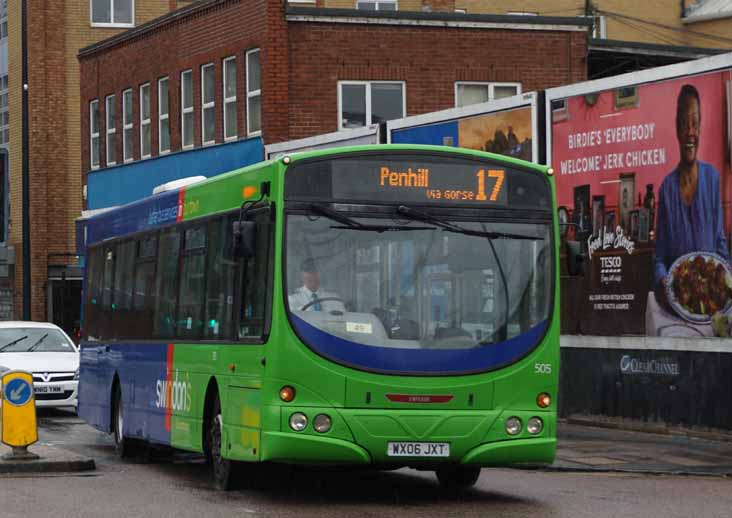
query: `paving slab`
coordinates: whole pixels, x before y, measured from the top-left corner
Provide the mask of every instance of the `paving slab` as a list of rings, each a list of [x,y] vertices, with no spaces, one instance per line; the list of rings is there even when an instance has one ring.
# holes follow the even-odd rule
[[[545,469],[555,471],[591,471],[724,476],[732,476],[732,442],[725,440],[715,440],[680,434],[662,434],[576,424],[564,421],[559,423],[557,453],[555,463]]]
[[[31,460],[6,460],[1,457],[13,450],[9,447],[0,443],[0,474],[16,473],[47,473],[70,472],[86,471],[95,469],[95,464],[92,458],[85,457],[51,445],[37,443],[28,447],[28,451],[37,455],[39,459]]]

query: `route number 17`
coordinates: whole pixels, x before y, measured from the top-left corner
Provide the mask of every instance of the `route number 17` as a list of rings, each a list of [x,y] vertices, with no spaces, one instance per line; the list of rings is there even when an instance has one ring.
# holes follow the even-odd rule
[[[487,170],[487,178],[496,178],[496,180],[491,193],[489,197],[486,196],[486,172],[484,169],[480,169],[476,175],[478,179],[477,184],[477,188],[476,201],[484,201],[488,200],[492,201],[496,201],[503,185],[505,172],[502,170]]]

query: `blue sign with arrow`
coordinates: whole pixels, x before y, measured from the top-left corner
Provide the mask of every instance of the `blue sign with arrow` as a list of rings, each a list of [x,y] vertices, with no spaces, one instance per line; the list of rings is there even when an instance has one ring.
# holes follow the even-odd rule
[[[15,406],[23,406],[29,402],[33,394],[32,387],[27,380],[20,378],[15,378],[8,382],[3,388],[4,396],[4,400]]]

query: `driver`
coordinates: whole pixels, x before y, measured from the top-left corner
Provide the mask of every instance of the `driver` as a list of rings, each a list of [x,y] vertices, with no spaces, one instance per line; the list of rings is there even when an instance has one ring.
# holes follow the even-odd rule
[[[346,311],[344,304],[336,294],[320,289],[320,275],[312,258],[306,258],[301,265],[301,272],[302,286],[298,288],[288,297],[290,308],[294,310],[319,311]]]

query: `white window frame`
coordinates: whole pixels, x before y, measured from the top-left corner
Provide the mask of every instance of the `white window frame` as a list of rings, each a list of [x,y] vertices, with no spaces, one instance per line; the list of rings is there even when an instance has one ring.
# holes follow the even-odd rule
[[[170,120],[169,116],[170,112],[170,85],[168,76],[158,79],[158,149],[159,155],[167,154],[171,152],[172,145],[170,127]],[[168,92],[168,111],[164,114],[162,113],[161,90],[162,84],[164,81],[168,86],[167,90]],[[162,147],[163,140],[162,137],[162,129],[163,125],[162,122],[166,120],[168,121],[168,142],[169,148],[165,150]]]
[[[215,68],[214,63],[208,63],[200,66],[200,73],[201,83],[200,87],[201,91],[201,138],[202,146],[212,145],[216,143],[216,132],[215,123],[216,119],[215,102]],[[214,81],[212,94],[213,100],[207,104],[205,101],[205,88],[204,71],[210,67],[213,71],[214,75]],[[213,109],[214,117],[214,131],[213,140],[205,141],[205,111],[208,109]]]
[[[131,162],[134,158],[134,147],[129,148],[133,151],[129,157],[125,155],[127,148],[127,144],[128,138],[132,140],[134,116],[132,116],[132,120],[126,120],[127,109],[126,106],[126,94],[129,94],[130,111],[132,111],[134,106],[133,92],[130,87],[122,92],[122,111],[123,133],[123,144],[122,148],[123,152],[123,163]]]
[[[356,0],[356,9],[359,9],[360,4],[374,4],[375,8],[374,10],[379,11],[379,4],[393,4],[394,6],[393,11],[398,11],[398,0]]]
[[[593,24],[591,37],[594,39],[607,39],[607,27],[606,16],[602,15],[597,15],[592,17],[593,19]]]
[[[115,165],[117,164],[116,155],[116,122],[110,129],[110,119],[109,115],[110,111],[110,103],[114,110],[116,120],[116,108],[115,103],[116,99],[114,93],[105,97],[105,129],[106,133],[105,142],[105,163],[107,167]],[[109,160],[110,141],[113,140],[115,160]]]
[[[459,86],[463,85],[478,86],[488,86],[488,101],[495,100],[495,88],[498,87],[515,86],[517,90],[516,95],[522,95],[522,84],[519,82],[491,82],[469,81],[456,81],[454,85],[454,106],[459,107],[458,99],[459,93]]]
[[[400,84],[402,87],[402,117],[406,117],[406,100],[407,96],[406,89],[406,82],[397,80],[391,81],[360,81],[346,80],[342,81],[338,81],[337,91],[338,105],[338,119],[337,126],[339,130],[348,129],[343,125],[342,108],[342,85],[366,85],[365,97],[366,121],[365,126],[369,126],[372,124],[371,85],[380,84]]]
[[[185,107],[184,102],[185,102],[184,91],[184,77],[187,74],[190,79],[190,84],[191,94],[192,94],[193,85],[192,74],[192,69],[188,69],[180,72],[180,85],[181,107],[181,149],[192,149],[195,145],[195,133],[193,133],[193,137],[191,143],[185,146],[185,131],[186,127],[185,122],[185,114],[194,113],[193,95],[191,95],[191,103],[190,107]],[[191,115],[191,124],[195,125],[194,117]]]
[[[3,74],[0,78],[0,98],[4,97],[5,101],[4,107],[0,102],[0,147],[4,147],[9,145],[9,133],[10,129],[9,120],[9,74]],[[2,124],[1,120],[5,114],[7,114],[8,120],[8,124]],[[4,140],[4,136],[7,132],[8,137],[7,141]]]
[[[143,139],[143,129],[147,126],[151,125],[151,112],[150,108],[151,104],[150,93],[150,84],[149,82],[141,84],[139,88],[139,104],[140,126],[140,155],[142,159],[152,157],[152,141],[150,144],[148,154],[144,154]],[[148,104],[148,119],[143,119],[143,90],[147,88]],[[151,141],[151,132],[147,132],[150,136],[150,141]]]
[[[100,156],[99,141],[100,135],[99,131],[100,127],[100,121],[98,120],[99,112],[99,99],[95,99],[89,102],[89,120],[90,142],[90,168],[93,170],[100,168]],[[97,131],[93,132],[94,122],[94,116],[95,110],[97,115]],[[93,152],[95,145],[96,140],[97,156],[97,161],[95,165],[94,161],[94,154]],[[96,110],[92,107],[96,106]]]
[[[262,110],[261,97],[261,84],[262,80],[261,67],[261,57],[260,48],[252,49],[246,52],[246,72],[245,85],[247,93],[246,113],[247,117],[247,136],[255,136],[263,134],[261,128],[262,123],[261,108]],[[250,64],[249,56],[255,53],[260,53],[259,68],[260,88],[255,90],[249,90]],[[251,98],[260,97],[260,129],[255,131],[251,131],[250,106]]]
[[[113,21],[114,13],[114,4],[115,0],[109,0],[110,6],[110,22],[93,22],[93,0],[89,0],[89,19],[91,27],[126,27],[128,28],[135,27],[135,0],[131,0],[131,22],[122,22],[118,23]]]
[[[231,141],[237,139],[238,135],[237,120],[234,121],[234,134],[229,136],[226,135],[227,123],[227,105],[234,103],[234,113],[237,114],[237,110],[236,106],[237,100],[237,89],[236,56],[230,56],[222,60],[222,87],[223,109],[223,131],[224,141]],[[227,63],[231,62],[233,62],[235,68],[234,91],[234,95],[229,97],[226,96],[227,86],[227,76],[226,71]]]

